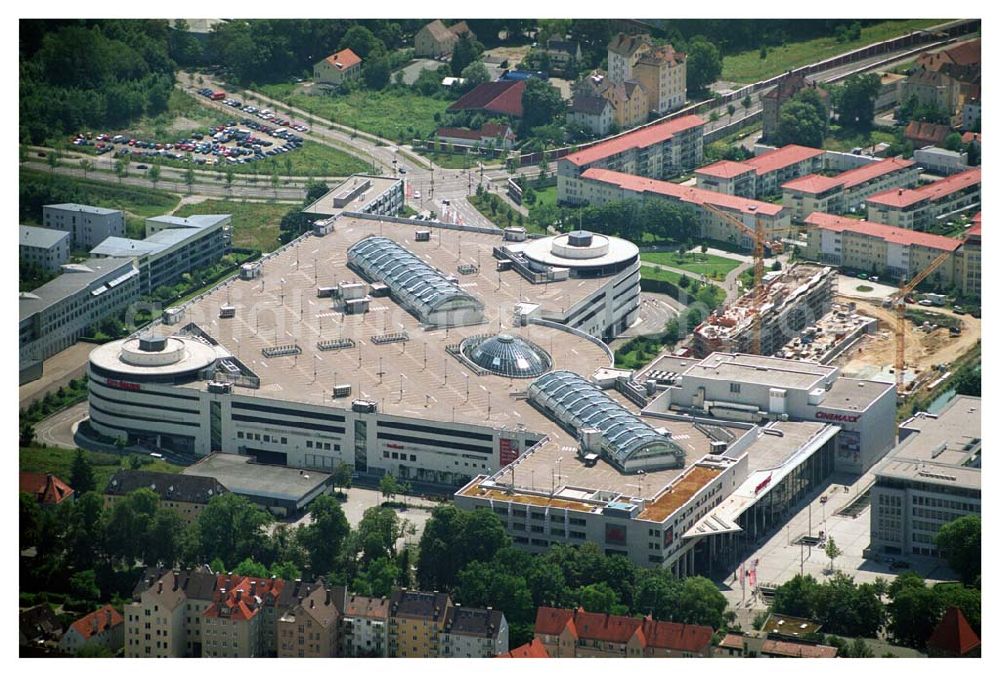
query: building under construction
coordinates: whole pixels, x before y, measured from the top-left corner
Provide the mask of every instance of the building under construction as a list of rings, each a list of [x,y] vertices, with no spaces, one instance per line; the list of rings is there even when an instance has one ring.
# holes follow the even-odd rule
[[[760,307],[760,355],[772,356],[805,328],[817,321],[831,310],[837,275],[835,268],[798,264],[783,271],[769,273],[764,278],[763,303]],[[751,352],[753,345],[755,306],[755,293],[749,292],[714,312],[695,329],[692,346],[695,356],[702,358],[714,352]]]

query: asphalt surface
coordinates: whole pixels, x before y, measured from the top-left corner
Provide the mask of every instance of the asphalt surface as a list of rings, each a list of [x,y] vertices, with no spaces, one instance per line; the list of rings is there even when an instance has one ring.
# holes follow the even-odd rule
[[[89,410],[87,402],[82,402],[41,421],[34,426],[37,442],[45,445],[72,449],[77,447],[73,438],[74,426],[89,416]]]

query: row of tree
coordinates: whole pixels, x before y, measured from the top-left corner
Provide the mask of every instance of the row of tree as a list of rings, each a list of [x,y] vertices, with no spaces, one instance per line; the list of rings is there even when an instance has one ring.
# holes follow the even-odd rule
[[[492,606],[503,610],[511,626],[511,645],[531,641],[536,610],[539,606],[562,607],[582,607],[588,611],[630,615],[651,615],[655,619],[706,625],[719,629],[735,618],[726,611],[726,600],[711,581],[702,577],[674,578],[666,569],[638,567],[625,556],[605,555],[596,544],[589,542],[577,547],[555,545],[542,555],[532,555],[512,547],[511,540],[498,516],[489,510],[462,511],[450,505],[437,507],[426,524],[420,541],[417,580],[420,588],[450,591],[457,602],[478,607]]]
[[[551,204],[542,204],[531,209],[529,220],[540,228],[559,223],[575,229],[579,227],[596,232],[620,237],[639,243],[650,239],[659,243],[679,243],[692,241],[700,235],[700,225],[696,210],[692,207],[658,199],[641,200],[629,199],[599,205],[576,207],[561,207]]]

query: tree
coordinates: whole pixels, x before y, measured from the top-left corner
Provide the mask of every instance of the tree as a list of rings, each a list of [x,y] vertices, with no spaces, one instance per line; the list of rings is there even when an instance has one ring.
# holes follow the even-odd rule
[[[389,84],[391,73],[390,64],[388,58],[381,56],[375,56],[365,61],[362,71],[362,77],[367,87],[372,90],[379,91],[383,89]]]
[[[371,561],[381,558],[393,558],[396,553],[396,543],[404,534],[407,522],[399,517],[392,508],[376,506],[366,509],[356,530],[357,540],[361,548],[365,561]]]
[[[721,56],[717,47],[702,36],[696,36],[689,42],[687,58],[687,88],[696,92],[702,92],[710,85],[718,79],[722,72],[722,63]]]
[[[795,144],[819,148],[822,147],[826,129],[825,118],[817,112],[815,107],[803,101],[794,98],[780,109],[777,134],[777,141],[780,145]]]
[[[489,82],[491,78],[489,73],[482,61],[477,60],[466,66],[461,72],[460,77],[465,79],[464,88],[470,90],[483,83]]]
[[[125,169],[125,164],[123,160],[120,159],[115,161],[114,166],[114,171],[120,183],[121,183],[126,172]]]
[[[359,24],[354,24],[344,35],[339,44],[340,49],[348,48],[363,59],[368,59],[374,56],[381,56],[385,54],[386,48],[383,42],[376,37],[368,28]]]
[[[838,118],[841,125],[863,132],[868,131],[873,123],[875,112],[875,102],[881,86],[878,74],[855,74],[848,78],[843,85],[834,90]]]
[[[53,170],[60,165],[60,157],[57,151],[53,150],[48,153],[46,157],[46,161],[51,171],[55,171]]]
[[[443,505],[436,508],[426,523],[420,540],[417,579],[419,586],[424,589],[451,589],[455,583],[458,573],[469,561],[488,561],[500,551],[510,546],[510,538],[498,516],[489,510],[476,510],[472,512],[463,512],[451,505]]]
[[[350,532],[350,526],[338,501],[330,495],[323,495],[314,500],[309,509],[311,523],[299,529],[299,539],[308,554],[311,571],[315,575],[327,575],[332,569],[341,551],[344,540]]]
[[[952,568],[966,585],[974,583],[981,573],[981,517],[974,515],[966,515],[950,522],[941,527],[935,537],[935,544],[944,555]]]
[[[934,593],[933,589],[927,587],[923,579],[915,573],[908,571],[896,579],[890,586],[889,596],[891,600],[887,608],[889,622],[888,627],[897,643],[920,650],[924,649],[926,641],[942,616],[945,609],[940,596]]]
[[[483,50],[483,45],[468,36],[468,32],[460,36],[453,49],[450,65],[452,75],[457,77],[461,76],[463,70],[477,59]]]
[[[734,115],[736,111],[736,107],[732,104],[728,104],[727,107],[727,112],[731,120]]]
[[[113,559],[130,566],[137,561],[145,561],[148,557],[150,565],[156,562],[148,553],[153,535],[152,524],[157,514],[159,498],[155,492],[148,488],[140,488],[113,502],[105,527],[105,538],[107,554]]]
[[[389,597],[400,575],[400,569],[396,562],[388,558],[383,557],[370,562],[353,580],[351,586],[352,593],[376,597]]]
[[[353,475],[353,469],[349,464],[342,462],[335,468],[333,475],[333,482],[335,487],[343,488],[346,489],[351,487]]]
[[[278,173],[276,169],[274,169],[270,177],[270,182],[271,186],[274,191],[275,198],[277,198],[277,189],[280,183],[280,178]]]
[[[148,535],[144,561],[147,565],[161,565],[171,567],[182,557],[182,541],[185,528],[185,523],[182,517],[172,509],[160,507],[156,512]]]
[[[946,137],[943,143],[943,147],[947,150],[958,152],[962,151],[962,136],[957,132],[951,132]]]
[[[819,583],[810,575],[796,575],[792,579],[776,588],[772,608],[774,612],[800,617],[810,617],[814,606],[813,600],[819,589]]]
[[[849,653],[844,657],[857,658],[870,658],[874,657],[874,652],[865,640],[861,637],[856,637],[849,645]]]
[[[564,103],[558,90],[547,82],[537,78],[531,78],[527,80],[522,99],[523,114],[522,125],[524,132],[528,132],[533,128],[550,124],[564,110]]]
[[[161,170],[159,164],[152,164],[147,172],[147,177],[153,184],[154,190],[157,184],[160,179],[161,175]]]
[[[402,486],[393,475],[386,473],[379,482],[379,488],[382,495],[387,501],[391,501],[398,493],[402,492]]]
[[[269,574],[267,567],[249,557],[239,563],[234,570],[235,574],[246,576],[260,578],[266,578]]]
[[[94,167],[93,162],[88,159],[82,159],[79,161],[79,165],[84,174],[85,180],[90,172]]]
[[[969,166],[979,166],[981,162],[979,147],[975,141],[970,141],[965,147],[965,151],[967,154],[967,162]]]
[[[111,658],[115,656],[107,646],[95,643],[88,643],[83,646],[75,653],[75,657],[82,658]]]
[[[202,559],[207,561],[218,557],[227,568],[253,554],[258,545],[262,541],[265,527],[273,521],[271,515],[245,498],[232,493],[226,493],[213,497],[199,515],[197,523]],[[328,496],[320,496],[313,504],[319,501]]]
[[[843,553],[836,544],[834,539],[831,536],[828,540],[824,548],[824,553],[830,560],[830,569],[833,570],[835,559]]]
[[[579,605],[589,612],[606,613],[614,613],[617,606],[620,605],[618,597],[614,590],[606,582],[601,582],[596,584],[587,585],[579,589],[577,593]]]
[[[188,191],[190,195],[193,189],[193,185],[195,181],[195,175],[193,169],[190,167],[188,167],[185,172],[184,177],[184,182],[188,187]]]
[[[744,118],[749,112],[749,110],[752,106],[752,97],[748,94],[742,99],[741,104],[744,110]]]
[[[75,455],[71,468],[70,477],[70,484],[78,496],[96,489],[96,482],[92,466],[89,460],[85,455],[83,450],[78,448]]]
[[[700,576],[684,577],[678,601],[678,606],[674,616],[675,621],[691,624],[707,625],[717,629],[722,628],[724,620],[723,615],[727,605],[725,598],[712,581]]]

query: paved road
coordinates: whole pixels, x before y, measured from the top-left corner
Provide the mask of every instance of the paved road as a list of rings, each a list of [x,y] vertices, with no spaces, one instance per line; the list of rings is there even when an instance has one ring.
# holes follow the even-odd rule
[[[82,402],[76,405],[43,420],[35,425],[36,438],[38,442],[46,445],[67,448],[76,448],[73,438],[73,427],[89,415],[89,410],[87,402]]]
[[[661,332],[669,320],[677,316],[685,307],[682,303],[671,297],[664,294],[651,293],[643,291],[641,295],[641,302],[638,321],[608,344],[613,351],[618,349],[631,339],[639,336],[653,334]]]

